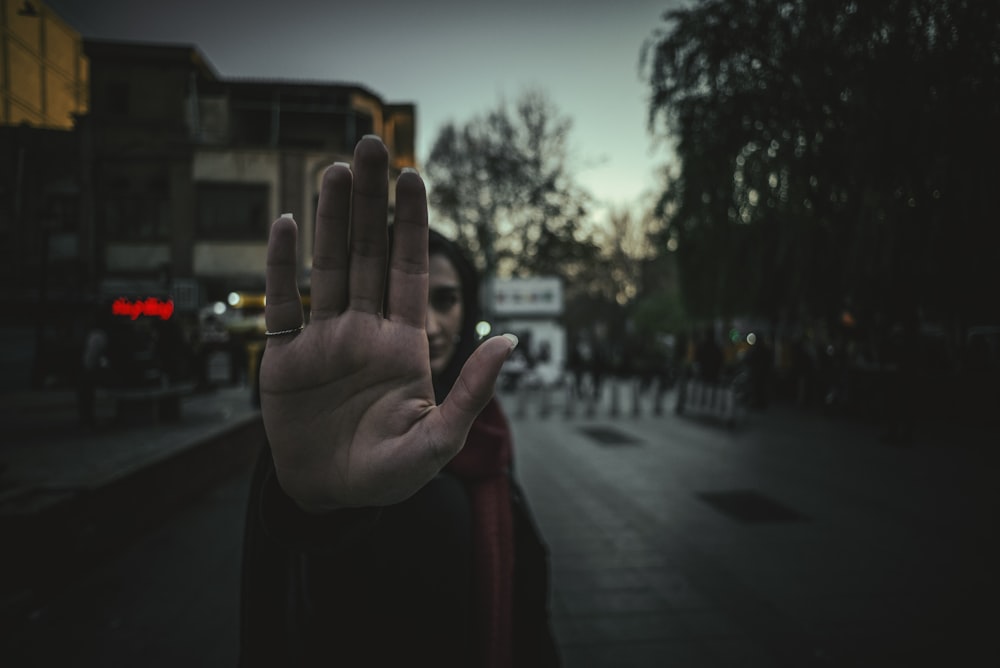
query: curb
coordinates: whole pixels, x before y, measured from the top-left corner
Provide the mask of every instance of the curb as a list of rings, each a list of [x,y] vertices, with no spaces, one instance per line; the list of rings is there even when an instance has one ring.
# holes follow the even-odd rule
[[[0,624],[22,615],[133,537],[159,523],[171,513],[227,478],[249,470],[266,441],[260,414],[253,414],[181,450],[97,488],[63,493],[51,503],[33,512],[0,516],[0,534],[5,537],[5,547],[0,553]]]

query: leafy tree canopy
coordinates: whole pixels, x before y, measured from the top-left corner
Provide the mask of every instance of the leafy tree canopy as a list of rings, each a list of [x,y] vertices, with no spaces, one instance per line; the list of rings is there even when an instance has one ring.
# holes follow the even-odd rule
[[[703,317],[749,313],[773,316],[790,313],[820,315],[849,303],[859,311],[896,317],[907,313],[954,320],[997,317],[997,224],[991,196],[1000,179],[1000,3],[973,0],[887,0],[883,2],[788,0],[708,0],[664,15],[666,24],[643,47],[641,65],[650,85],[650,129],[669,138],[682,165],[666,186],[660,209],[671,212],[667,234],[676,243],[686,310]]]

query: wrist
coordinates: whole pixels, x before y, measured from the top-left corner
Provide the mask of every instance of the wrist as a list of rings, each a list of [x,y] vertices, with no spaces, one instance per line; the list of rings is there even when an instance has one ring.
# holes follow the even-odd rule
[[[321,517],[347,508],[345,506],[333,505],[327,505],[311,504],[306,501],[300,500],[289,495],[288,498],[295,505],[297,509],[307,515],[315,517]]]
[[[286,493],[272,470],[265,478],[259,499],[259,515],[266,532],[281,543],[291,547],[308,551],[338,549],[354,542],[369,532],[378,520],[381,509],[376,507],[368,508],[334,508],[323,506],[302,505]]]
[[[303,484],[295,473],[287,470],[283,470],[275,466],[274,473],[275,484],[280,488],[282,495],[300,511],[311,516],[320,516],[347,508],[347,506],[342,505],[329,498],[321,500],[314,494],[306,494],[301,492],[316,485],[308,483]]]

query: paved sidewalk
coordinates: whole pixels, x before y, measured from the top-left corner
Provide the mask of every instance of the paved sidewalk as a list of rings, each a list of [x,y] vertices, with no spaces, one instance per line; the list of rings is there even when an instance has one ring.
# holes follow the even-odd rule
[[[260,441],[259,413],[252,405],[248,388],[224,388],[184,397],[179,420],[152,422],[152,414],[135,414],[120,422],[108,419],[108,406],[101,407],[106,417],[97,428],[82,428],[77,418],[75,393],[60,390],[0,394],[0,417],[3,439],[0,449],[0,527],[7,545],[0,555],[0,617],[23,610],[42,589],[56,587],[128,539],[228,475],[256,454]]]
[[[159,460],[170,457],[255,416],[258,410],[251,406],[250,390],[240,386],[187,395],[182,401],[180,420],[152,422],[151,413],[131,415],[122,423],[112,420],[109,405],[102,406],[103,416],[97,428],[82,428],[77,417],[75,392],[69,391],[38,391],[0,394],[0,421],[3,431],[3,442],[0,446],[0,510],[7,512],[25,512],[47,503],[42,497],[98,488]]]
[[[1000,666],[1000,653],[992,639],[1000,621],[998,610],[998,442],[972,430],[962,434],[945,424],[927,424],[910,449],[882,445],[874,426],[777,407],[763,413],[752,413],[734,430],[713,419],[651,414],[648,401],[640,405],[641,417],[610,418],[608,397],[589,419],[582,410],[569,417],[556,402],[545,419],[537,411],[545,403],[505,397],[515,430],[519,475],[551,551],[553,570],[553,616],[567,667],[675,666]]]

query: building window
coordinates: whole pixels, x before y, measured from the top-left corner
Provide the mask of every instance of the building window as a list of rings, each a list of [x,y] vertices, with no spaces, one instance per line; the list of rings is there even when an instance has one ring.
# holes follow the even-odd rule
[[[393,149],[396,155],[400,157],[409,157],[413,156],[414,150],[414,137],[413,126],[409,119],[404,120],[400,119],[394,124],[393,141]]]
[[[106,105],[107,113],[114,115],[128,115],[130,110],[130,87],[128,83],[120,83],[109,83],[106,88]]]
[[[198,237],[206,240],[245,241],[266,241],[268,222],[268,200],[269,190],[267,184],[202,183],[197,186],[198,208]]]
[[[48,196],[42,207],[40,217],[48,229],[60,232],[77,232],[79,225],[79,201],[77,195],[60,194]]]
[[[373,117],[368,113],[361,111],[356,111],[353,116],[349,118],[348,134],[349,138],[348,145],[352,147],[363,137],[374,133],[374,126]]]
[[[147,242],[168,240],[170,231],[169,207],[167,200],[161,197],[143,194],[127,194],[108,198],[105,203],[105,217],[109,239],[117,241],[138,241]]]

